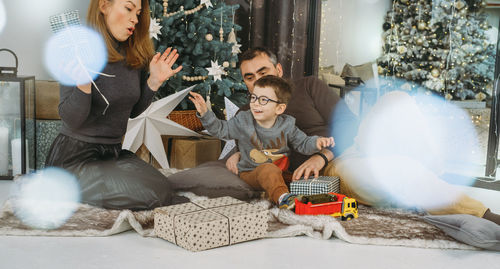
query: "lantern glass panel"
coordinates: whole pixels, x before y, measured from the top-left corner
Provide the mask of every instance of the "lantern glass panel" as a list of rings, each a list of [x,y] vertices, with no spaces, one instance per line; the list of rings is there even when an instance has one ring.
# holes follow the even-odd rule
[[[0,177],[4,179],[12,177],[19,174],[26,174],[34,171],[36,164],[36,141],[35,118],[35,81],[34,77],[0,77]],[[21,154],[24,147],[25,154]]]

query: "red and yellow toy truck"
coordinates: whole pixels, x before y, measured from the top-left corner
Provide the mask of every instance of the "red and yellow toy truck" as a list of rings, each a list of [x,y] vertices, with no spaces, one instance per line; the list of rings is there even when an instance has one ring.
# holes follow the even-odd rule
[[[358,208],[356,200],[352,198],[346,197],[345,195],[331,192],[327,194],[322,194],[321,199],[325,202],[325,195],[327,199],[327,202],[315,203],[314,198],[321,195],[314,195],[304,196],[300,198],[295,200],[295,213],[301,215],[329,215],[334,217],[338,217],[340,216],[342,220],[349,220],[353,218],[358,218]]]

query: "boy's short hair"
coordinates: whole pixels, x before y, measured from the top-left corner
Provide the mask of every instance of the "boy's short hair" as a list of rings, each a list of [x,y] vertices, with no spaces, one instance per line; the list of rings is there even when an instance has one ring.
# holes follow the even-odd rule
[[[276,76],[270,75],[259,78],[254,84],[254,87],[261,87],[259,88],[269,87],[273,89],[278,99],[277,101],[284,104],[288,104],[292,94],[292,85],[286,80],[282,78]]]
[[[272,52],[272,51],[264,47],[255,47],[247,50],[241,54],[240,53],[239,60],[239,65],[245,61],[251,60],[258,56],[262,54],[267,55],[269,58],[271,63],[275,66],[279,63],[278,62],[276,54]]]

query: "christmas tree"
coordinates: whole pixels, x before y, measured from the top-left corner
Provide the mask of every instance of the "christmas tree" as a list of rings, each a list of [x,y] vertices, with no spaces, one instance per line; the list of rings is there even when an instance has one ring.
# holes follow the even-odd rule
[[[480,0],[394,0],[392,9],[387,14],[383,26],[384,32],[383,36],[384,44],[382,57],[378,58],[379,74],[403,79],[407,81],[413,81],[449,100],[459,100],[472,99],[483,100],[490,96],[494,70],[495,45],[488,42],[487,30],[491,28],[486,20],[487,16],[482,10],[486,3]]]
[[[224,109],[224,95],[239,106],[246,102],[247,88],[242,82],[241,74],[237,68],[238,53],[240,52],[239,38],[236,37],[236,32],[242,28],[234,23],[234,14],[239,5],[226,5],[223,1],[217,0],[150,0],[151,18],[150,34],[152,37],[157,51],[164,51],[168,46],[177,49],[180,55],[176,63],[184,67],[175,77],[171,78],[161,87],[157,96],[160,98],[164,97],[193,85],[197,85],[193,90],[204,96],[211,105],[212,110],[221,117]],[[186,99],[180,103],[181,109],[194,109],[194,105]]]

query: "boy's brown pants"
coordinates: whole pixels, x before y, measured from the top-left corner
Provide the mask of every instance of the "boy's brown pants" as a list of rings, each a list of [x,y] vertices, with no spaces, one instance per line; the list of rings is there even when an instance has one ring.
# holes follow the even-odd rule
[[[242,172],[240,173],[239,177],[253,188],[257,190],[264,190],[271,200],[277,203],[280,196],[285,193],[290,192],[287,185],[291,180],[293,174],[286,172],[282,172],[280,168],[275,165],[271,163],[265,163],[260,165],[252,171]]]

